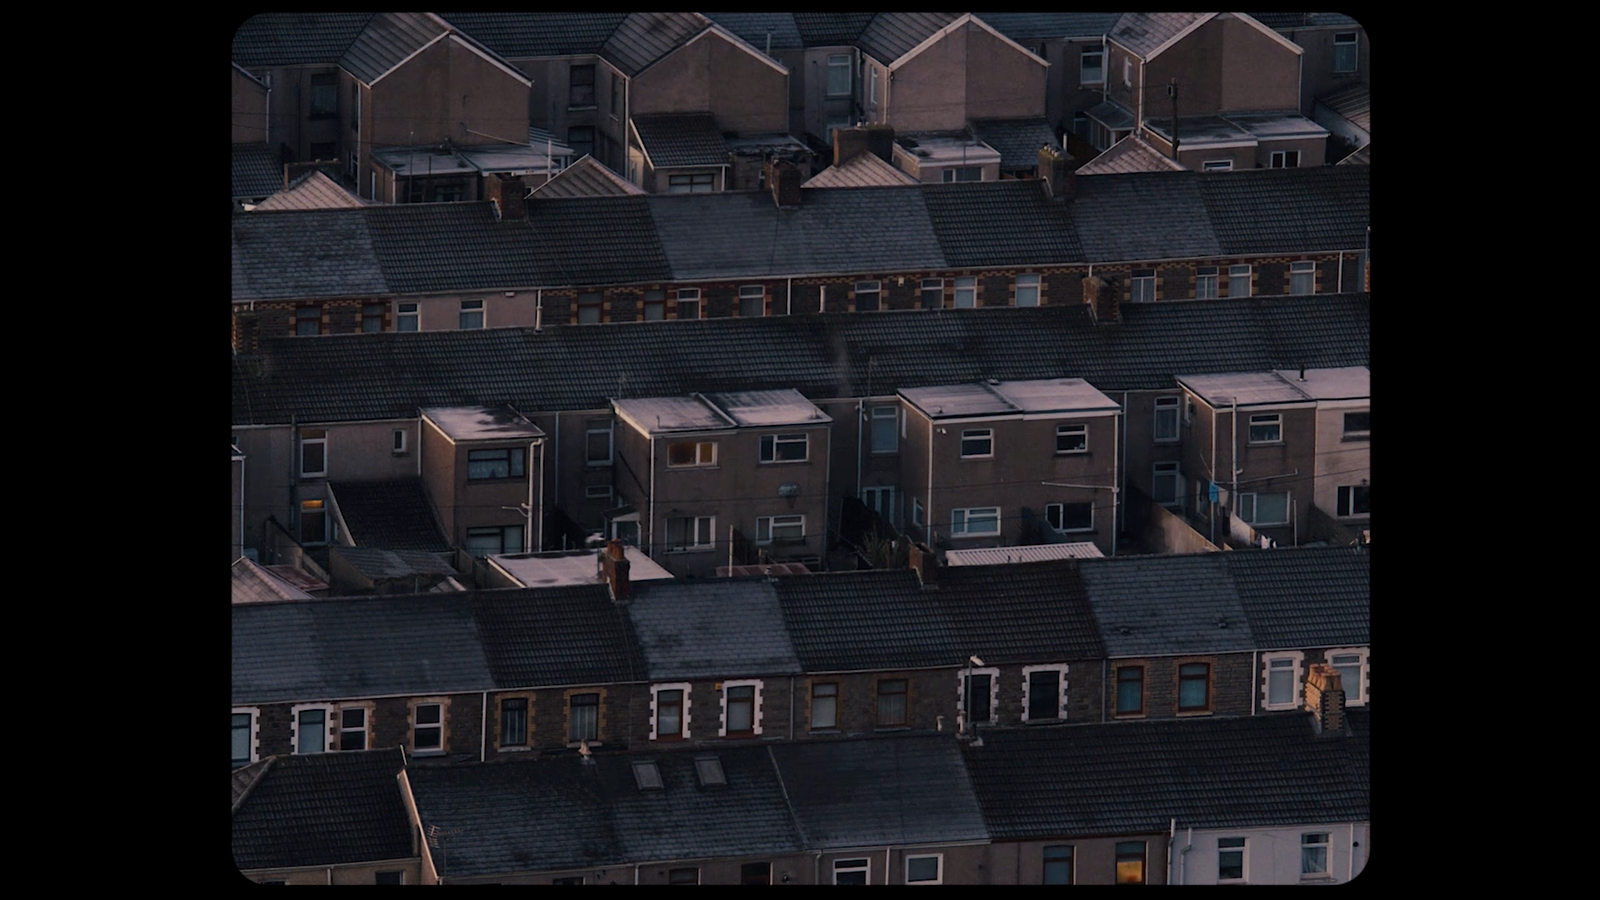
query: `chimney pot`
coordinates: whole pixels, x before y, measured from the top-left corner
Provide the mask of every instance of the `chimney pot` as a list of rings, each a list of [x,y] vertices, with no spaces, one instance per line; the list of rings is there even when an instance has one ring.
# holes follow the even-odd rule
[[[1070,166],[1070,160],[1066,155],[1047,145],[1039,149],[1037,156],[1037,176],[1044,184],[1049,198],[1057,200],[1064,200],[1074,196],[1076,175]]]
[[[619,603],[626,603],[631,595],[629,575],[630,564],[625,555],[625,550],[620,540],[614,538],[609,541],[600,555],[600,573],[602,579],[608,587],[613,601]]]

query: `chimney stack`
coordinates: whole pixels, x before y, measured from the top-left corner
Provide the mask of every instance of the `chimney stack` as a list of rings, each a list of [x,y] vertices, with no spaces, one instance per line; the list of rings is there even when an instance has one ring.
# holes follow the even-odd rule
[[[1112,283],[1098,276],[1089,276],[1083,280],[1083,301],[1088,308],[1091,320],[1098,324],[1113,324],[1120,322],[1120,303],[1117,289]]]
[[[920,542],[913,542],[909,550],[908,557],[908,566],[915,571],[918,577],[920,585],[925,588],[936,587],[937,581],[938,560],[935,552],[927,544]]]
[[[894,136],[894,128],[886,125],[859,125],[833,129],[833,165],[838,165],[864,153],[870,152],[886,162],[892,163]]]
[[[321,169],[329,165],[330,160],[314,160],[310,161],[292,162],[284,165],[283,189],[287,189],[293,181],[310,171]],[[330,161],[337,167],[337,159]]]
[[[600,578],[608,586],[613,602],[626,603],[630,598],[629,563],[625,555],[625,550],[621,541],[614,538],[609,541],[599,555]]]
[[[1341,735],[1344,730],[1344,708],[1345,698],[1339,672],[1328,664],[1318,663],[1310,666],[1306,679],[1305,696],[1305,708],[1313,713],[1313,725],[1317,734]]]
[[[525,200],[526,188],[519,179],[490,172],[485,179],[485,198],[496,204],[497,220],[519,220],[526,217],[526,209]]]
[[[800,170],[795,164],[786,160],[775,160],[765,163],[767,181],[775,202],[779,208],[794,208],[801,205],[801,187],[802,179]]]
[[[1050,146],[1040,147],[1037,156],[1037,176],[1045,185],[1048,197],[1055,200],[1064,200],[1074,196],[1076,175],[1070,166],[1070,158]]]

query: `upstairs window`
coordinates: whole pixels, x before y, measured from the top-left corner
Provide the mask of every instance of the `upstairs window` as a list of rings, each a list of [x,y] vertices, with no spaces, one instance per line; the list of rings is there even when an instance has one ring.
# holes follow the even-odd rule
[[[1272,151],[1270,158],[1270,168],[1297,168],[1300,164],[1300,152],[1295,150],[1287,151]]]
[[[1067,666],[1024,667],[1024,720],[1029,722],[1052,721],[1065,718],[1064,683]]]
[[[899,408],[894,406],[872,407],[871,418],[871,451],[875,454],[891,454],[898,452],[898,422]]]
[[[1056,442],[1055,453],[1060,454],[1087,453],[1087,426],[1082,424],[1075,425],[1059,425],[1056,430]]]
[[[322,328],[320,307],[314,306],[304,306],[296,309],[296,336],[312,336],[320,334]]]
[[[1306,833],[1301,835],[1301,878],[1327,877],[1329,873],[1328,855],[1329,843],[1329,833]]]
[[[972,669],[963,672],[958,684],[958,698],[959,708],[968,715],[970,724],[991,724],[994,720],[996,694],[998,687],[998,669]]]
[[[860,281],[855,283],[855,310],[860,311],[877,311],[880,307],[880,281]]]
[[[525,448],[511,448],[468,450],[468,481],[494,480],[523,477],[525,470]]]
[[[567,742],[578,743],[584,741],[594,742],[598,740],[598,727],[599,693],[577,693],[570,696],[568,700],[568,729]]]
[[[739,288],[739,316],[744,317],[762,317],[765,313],[765,288],[761,285],[744,285]]]
[[[1340,486],[1337,491],[1337,516],[1342,518],[1364,516],[1370,515],[1370,487],[1366,485],[1352,485],[1350,486]]]
[[[464,300],[460,302],[458,326],[461,330],[484,328],[484,300],[478,299],[476,300]]]
[[[1121,666],[1116,669],[1116,712],[1120,715],[1143,714],[1143,666]]]
[[[1043,883],[1049,885],[1069,885],[1073,883],[1073,847],[1069,844],[1043,847]]]
[[[501,747],[523,746],[527,745],[527,713],[528,701],[526,697],[502,698],[500,706],[500,743]]]
[[[741,864],[740,885],[771,885],[771,862],[757,862]]]
[[[1338,671],[1341,677],[1341,688],[1345,695],[1345,704],[1355,706],[1364,705],[1367,701],[1367,651],[1363,649],[1339,649],[1330,651],[1327,656],[1328,664]]]
[[[596,466],[612,464],[613,456],[613,424],[611,420],[589,420],[586,429],[586,465]]]
[[[993,456],[993,429],[970,429],[962,432],[960,457],[964,459],[975,458],[987,458]]]
[[[1358,34],[1354,32],[1336,33],[1333,40],[1333,73],[1338,74],[1346,74],[1355,73],[1358,68],[1358,54],[1359,44]]]
[[[1103,47],[1084,47],[1080,57],[1080,84],[1089,85],[1102,83],[1104,79],[1104,52]]]
[[[1093,530],[1093,504],[1088,501],[1078,503],[1052,503],[1046,505],[1046,521],[1053,530],[1060,532],[1089,531]]]
[[[803,541],[805,534],[805,515],[784,515],[782,516],[761,517],[757,518],[757,542],[762,544],[787,541]]]
[[[1314,294],[1316,290],[1316,270],[1314,261],[1299,261],[1291,263],[1290,274],[1290,294],[1303,295]]]
[[[1220,837],[1218,841],[1218,883],[1244,881],[1245,875],[1246,837]]]
[[[257,711],[255,708],[235,708],[232,712],[232,767],[236,769],[254,762],[256,757],[256,744],[255,723]]]
[[[327,542],[327,518],[324,500],[302,500],[300,522],[300,543],[304,545],[320,545]]]
[[[942,308],[943,302],[943,278],[921,279],[921,308],[930,310]]]
[[[416,703],[413,708],[412,748],[415,753],[441,752],[443,748],[443,736],[442,703]]]
[[[783,462],[802,462],[808,459],[808,440],[805,434],[780,435],[762,435],[760,446],[760,461],[764,463]]]
[[[869,859],[865,858],[853,858],[834,860],[833,885],[864,885],[868,883],[869,869]]]
[[[1233,168],[1233,162],[1230,158],[1229,160],[1203,161],[1203,171],[1231,171]]]
[[[1254,493],[1241,493],[1238,498],[1237,514],[1242,521],[1255,527],[1285,525],[1289,523],[1289,492],[1256,492]]]
[[[709,441],[688,441],[684,442],[671,442],[668,446],[668,467],[702,467],[715,465],[717,460],[717,443]]]
[[[325,477],[327,473],[326,447],[327,443],[326,431],[322,429],[304,429],[301,433],[301,457],[300,474],[302,478],[318,478]]]
[[[678,288],[675,293],[675,300],[676,306],[675,319],[699,319],[700,313],[701,291],[697,288]]]
[[[688,174],[669,175],[668,182],[668,193],[674,194],[693,193],[710,193],[715,191],[715,175],[711,173],[692,173]]]
[[[907,681],[900,679],[880,680],[877,684],[877,724],[878,728],[906,726],[907,722]]]
[[[643,300],[644,314],[644,321],[659,321],[665,319],[665,290],[649,290],[644,292]]]
[[[689,737],[687,710],[687,697],[690,686],[686,683],[659,686],[652,689],[652,697],[654,709],[652,740],[671,740]]]
[[[1151,302],[1155,300],[1155,274],[1153,269],[1135,269],[1130,272],[1130,302]]]
[[[1115,883],[1120,884],[1145,884],[1145,868],[1146,842],[1142,841],[1133,842],[1120,842],[1115,845],[1116,872]]]
[[[1248,443],[1276,443],[1282,440],[1281,414],[1262,414],[1250,416],[1248,434]]]
[[[1206,663],[1188,663],[1179,666],[1179,691],[1178,710],[1183,711],[1202,711],[1210,709],[1210,665]]]
[[[1343,437],[1347,440],[1364,440],[1370,438],[1370,411],[1345,413],[1343,417]]]
[[[1015,306],[1020,307],[1031,307],[1038,306],[1040,302],[1040,274],[1018,274],[1015,279]]]
[[[1170,442],[1179,440],[1179,415],[1180,397],[1159,397],[1154,400],[1154,414],[1153,437],[1156,442]]]
[[[418,304],[414,302],[398,302],[396,309],[396,330],[400,332],[415,332],[419,330],[419,319]]]
[[[302,755],[323,753],[327,751],[330,732],[330,723],[331,707],[319,706],[306,708],[295,708],[292,712],[293,739],[292,744],[295,754]]]
[[[970,167],[959,167],[945,169],[942,173],[942,183],[982,182],[982,168],[975,166]]]
[[[1182,479],[1179,469],[1180,464],[1174,460],[1166,462],[1157,462],[1153,464],[1152,498],[1164,506],[1176,506],[1182,494]]]
[[[1218,274],[1219,270],[1217,266],[1202,266],[1196,268],[1195,299],[1215,299],[1218,295]]]
[[[598,292],[585,292],[578,295],[577,300],[578,324],[596,324],[602,321],[602,294]]]
[[[837,729],[838,683],[815,683],[811,689],[811,705],[810,728],[814,730]]]
[[[725,683],[723,692],[724,712],[722,736],[729,737],[752,736],[759,734],[760,730],[758,721],[760,698],[759,682],[737,682],[731,681]]]
[[[942,884],[942,854],[919,856],[906,856],[905,883],[910,884]]]
[[[991,536],[1000,534],[1000,507],[995,507],[952,509],[951,536],[956,537]]]
[[[666,550],[671,551],[700,550],[713,548],[714,517],[704,516],[702,517],[671,517],[666,520],[667,543]]]
[[[958,308],[974,308],[976,304],[976,276],[964,276],[954,278],[953,307]]]
[[[368,749],[368,710],[364,707],[347,707],[339,711],[339,751],[358,751]]]
[[[387,307],[383,304],[364,304],[361,310],[361,332],[366,333],[374,333],[383,331],[384,315]]]
[[[570,66],[569,89],[569,108],[593,107],[596,103],[595,84],[595,66],[591,64],[587,65],[575,65]]]
[[[1228,297],[1251,297],[1251,268],[1248,264],[1230,266],[1228,272]]]
[[[851,59],[849,55],[829,55],[827,63],[827,96],[832,97],[850,97],[852,84],[851,69]]]
[[[309,116],[313,118],[329,118],[337,115],[337,76],[333,74],[319,74],[311,76]]]
[[[1293,709],[1299,705],[1299,672],[1301,653],[1295,652],[1275,655],[1268,655],[1263,658],[1266,671],[1265,696],[1263,706],[1268,709]]]

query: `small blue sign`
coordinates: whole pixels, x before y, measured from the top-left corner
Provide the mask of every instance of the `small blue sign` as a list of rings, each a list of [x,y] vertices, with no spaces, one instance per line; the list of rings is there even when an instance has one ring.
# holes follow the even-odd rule
[[[1209,500],[1214,503],[1219,501],[1219,495],[1218,486],[1215,482],[1209,483]]]

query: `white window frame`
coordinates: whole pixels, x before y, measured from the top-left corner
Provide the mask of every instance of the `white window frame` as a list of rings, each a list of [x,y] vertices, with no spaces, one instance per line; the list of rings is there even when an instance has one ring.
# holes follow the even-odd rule
[[[1288,524],[1292,518],[1289,511],[1292,504],[1292,494],[1288,491],[1281,492],[1242,492],[1238,495],[1237,508],[1235,512],[1239,519],[1255,528],[1274,527]],[[1281,521],[1257,521],[1257,498],[1259,494],[1279,494],[1283,494],[1285,498],[1284,509],[1285,518]]]
[[[324,746],[320,753],[332,752],[335,734],[334,715],[338,706],[328,703],[308,703],[291,706],[290,737],[291,755],[316,755],[316,753],[302,753],[300,737],[300,716],[302,712],[314,709],[322,710],[324,714]]]
[[[1131,58],[1124,57],[1123,76],[1123,80],[1124,86],[1131,86],[1132,82],[1131,77],[1132,71],[1131,62]]]
[[[347,729],[344,722],[345,713],[358,710],[362,713],[362,725],[358,728],[350,728],[349,731],[359,731],[363,733],[363,750],[373,749],[372,740],[372,707],[367,704],[347,704],[339,707],[337,712],[338,718],[334,738],[342,746],[343,736]],[[360,752],[358,751],[343,751],[341,746],[331,748],[336,752]]]
[[[1195,299],[1215,299],[1219,298],[1220,279],[1219,275],[1220,267],[1216,266],[1197,266],[1195,277]]]
[[[919,300],[924,309],[935,309],[943,307],[944,278],[925,278],[920,281]],[[928,291],[936,291],[938,295],[938,302],[930,307],[928,303]]]
[[[1331,869],[1332,863],[1331,832],[1307,832],[1301,834],[1300,875],[1301,880],[1326,880],[1332,877]],[[1320,847],[1324,850],[1321,871],[1306,872],[1305,851],[1308,847]],[[1321,836],[1321,841],[1307,843],[1306,838]]]
[[[1042,277],[1036,273],[1022,273],[1014,276],[1014,305],[1018,307],[1036,307],[1041,305],[1042,289]],[[1025,291],[1030,298],[1028,302],[1024,302]]]
[[[960,439],[960,459],[986,459],[994,457],[994,429],[968,429],[962,431]],[[978,453],[967,453],[965,444],[969,440],[988,440],[988,452]]]
[[[871,280],[854,282],[852,304],[855,310],[862,311],[860,305],[860,299],[863,294],[871,294],[875,299],[875,305],[871,311],[882,310],[882,285],[881,280]]]
[[[741,285],[738,290],[739,312],[740,317],[758,317],[765,316],[766,310],[766,287],[760,283],[755,285]],[[754,300],[760,303],[760,312],[747,316],[744,307],[747,300]]]
[[[1283,423],[1281,414],[1274,413],[1250,414],[1247,429],[1247,444],[1252,445],[1266,445],[1283,443]],[[1271,437],[1256,437],[1255,432],[1257,427],[1265,429],[1276,429]]]
[[[1165,507],[1170,508],[1182,505],[1185,495],[1180,463],[1176,461],[1155,461],[1152,467],[1152,484],[1151,497]],[[1170,478],[1173,485],[1172,500],[1161,500],[1157,486],[1163,478]]]
[[[676,194],[711,193],[716,191],[716,174],[708,172],[694,173],[673,174],[668,176],[668,194]]]
[[[327,544],[332,526],[327,500],[313,498],[300,501],[301,513],[300,535],[302,544],[308,546],[321,546]],[[306,540],[304,519],[309,511],[321,516],[323,524],[321,536],[314,540]]]
[[[729,689],[736,687],[753,687],[752,732],[753,736],[761,736],[763,729],[763,681],[758,679],[724,681],[719,692],[720,714],[718,737],[727,737],[728,705],[727,698]]]
[[[691,735],[690,728],[691,684],[686,682],[652,684],[651,690],[649,714],[650,718],[649,740],[654,741],[658,740],[657,729],[657,696],[662,691],[681,690],[683,701],[681,714],[682,718],[681,738],[685,740],[689,739]]]
[[[898,489],[893,486],[886,486],[878,485],[862,487],[861,499],[870,511],[876,512],[892,525],[896,524],[898,519],[896,497]]]
[[[1064,508],[1067,504],[1063,502],[1049,503],[1045,505],[1045,518],[1047,527],[1058,533],[1081,533],[1094,531],[1095,510],[1093,501],[1087,501],[1090,512],[1090,524],[1086,527],[1066,528],[1064,518]],[[1054,517],[1059,526],[1051,523],[1052,509],[1057,510]],[[1070,505],[1084,505],[1085,501],[1077,501]]]
[[[323,429],[310,429],[301,433],[300,441],[299,464],[301,478],[326,478],[328,469],[328,444],[327,431]],[[315,471],[308,471],[305,467],[305,448],[310,445],[317,445],[321,447],[321,455],[322,469]],[[319,433],[322,437],[306,437],[306,433]]]
[[[868,99],[869,103],[875,105],[878,99],[878,88],[879,76],[877,67],[869,63],[868,65],[869,75],[869,94]]]
[[[1357,655],[1359,659],[1360,680],[1356,691],[1352,691],[1350,686],[1341,676],[1341,687],[1345,695],[1345,706],[1363,706],[1367,705],[1370,689],[1370,653],[1368,648],[1338,648],[1325,651],[1324,662],[1332,668],[1334,656]]]
[[[667,469],[686,469],[713,467],[717,465],[718,441],[700,441],[692,440],[668,441]],[[689,463],[675,464],[671,461],[671,445],[689,443],[695,445],[694,461]],[[703,449],[707,446],[711,447],[709,460],[705,459]]]
[[[412,756],[422,755],[427,756],[444,755],[448,748],[446,720],[447,699],[442,697],[424,697],[413,699],[408,705],[408,730],[407,743]],[[436,705],[439,709],[439,721],[436,725],[432,723],[424,724],[419,727],[431,728],[437,727],[439,731],[439,745],[435,748],[418,749],[416,745],[416,737],[419,726],[418,717],[419,708]],[[531,729],[531,710],[530,712],[530,731]]]
[[[694,521],[692,538],[695,543],[680,547],[666,546],[666,552],[693,552],[710,550],[715,548],[716,540],[716,516],[679,516],[669,517],[665,520],[669,522],[674,519],[688,519]],[[699,523],[703,520],[709,520],[707,535],[710,543],[699,543],[700,533]],[[670,527],[663,529],[670,534]]]
[[[1129,302],[1154,302],[1156,298],[1156,275],[1154,269],[1130,270],[1129,281]],[[1148,272],[1148,275],[1137,275],[1136,272]]]
[[[903,883],[909,885],[942,884],[943,868],[943,853],[905,855],[903,867],[904,879]],[[914,882],[910,880],[910,865],[915,860],[924,860],[927,859],[934,859],[936,863],[936,873],[934,878],[930,880],[926,879],[920,880]]]
[[[607,420],[603,427],[597,427],[592,424],[586,425],[586,466],[604,466],[611,465],[614,460],[614,420]],[[606,457],[602,460],[590,459],[588,441],[591,436],[602,433],[606,435]]]
[[[1359,32],[1340,32],[1333,35],[1333,54],[1331,71],[1335,74],[1356,74],[1359,70]],[[1349,48],[1350,63],[1348,68],[1341,68],[1339,60],[1341,55],[1340,51],[1345,47]]]
[[[458,313],[458,329],[463,330],[475,330],[484,328],[486,324],[486,302],[482,299],[474,299],[470,300],[461,300]],[[466,324],[468,315],[476,315],[478,324],[474,325]]]
[[[1249,864],[1249,844],[1247,836],[1229,835],[1227,836],[1218,836],[1217,859],[1219,884],[1244,884],[1248,882]],[[1221,871],[1223,864],[1223,857],[1224,853],[1238,853],[1240,857],[1240,878],[1223,878]],[[1223,847],[1222,842],[1226,840],[1239,841],[1239,847]]]
[[[1289,286],[1291,294],[1300,295],[1311,295],[1316,293],[1316,262],[1307,260],[1291,262],[1289,276]],[[1309,289],[1301,291],[1295,290],[1296,275],[1303,279],[1309,279]]]
[[[1065,721],[1068,717],[1068,680],[1069,666],[1065,664],[1043,664],[1045,665],[1023,666],[1022,671],[1022,721]],[[1040,671],[1052,671],[1058,673],[1059,694],[1057,698],[1057,716],[1053,719],[1032,719],[1029,713],[1031,706],[1031,674]]]
[[[1231,171],[1233,168],[1233,159],[1219,160],[1203,161],[1202,167],[1204,171]]]
[[[911,516],[913,525],[917,527],[924,527],[924,508],[920,497],[912,497],[912,511]]]
[[[995,667],[964,667],[957,671],[958,690],[957,695],[957,711],[964,716],[967,710],[966,697],[966,685],[969,676],[989,676],[989,717],[985,720],[978,721],[970,724],[990,725],[999,723],[998,691],[999,687],[999,669]]]
[[[978,537],[997,536],[1002,532],[1001,524],[1003,520],[1000,507],[996,506],[980,507],[952,509],[951,514],[951,537]],[[993,531],[971,531],[971,521],[975,512],[988,513],[992,511],[995,524]],[[988,518],[988,514],[981,517]]]
[[[897,406],[873,406],[870,411],[869,434],[870,452],[875,455],[890,455],[897,454],[901,426],[898,421],[901,409]],[[888,433],[887,449],[879,444],[877,425],[881,421],[889,421],[892,426]]]
[[[1070,455],[1087,454],[1089,450],[1088,443],[1088,432],[1086,424],[1059,424],[1056,429],[1056,444],[1055,455]],[[1062,437],[1074,434],[1081,435],[1082,439],[1082,446],[1076,449],[1060,450]]]
[[[1085,46],[1080,55],[1080,85],[1103,84],[1105,79],[1105,55],[1104,46]],[[1095,74],[1090,77],[1088,61],[1091,56],[1095,58],[1096,62],[1094,66]]]
[[[802,463],[809,461],[809,437],[807,433],[789,434],[777,434],[761,435],[759,449],[759,460],[761,464],[779,464]],[[803,455],[796,459],[780,459],[779,444],[790,445],[800,443],[803,449]]]
[[[419,302],[409,301],[396,302],[395,322],[397,332],[415,332],[420,330]],[[404,327],[409,320],[410,328]]]
[[[1359,512],[1354,509],[1355,503],[1355,489],[1370,490],[1370,485],[1363,484],[1343,485],[1337,487],[1336,492],[1335,517],[1341,519],[1348,519],[1365,518],[1371,515],[1369,511]],[[1338,512],[1342,506],[1349,511],[1342,513]]]
[[[701,316],[701,290],[697,288],[677,288],[674,292],[674,319],[680,319],[689,318],[698,320]],[[686,303],[692,304],[694,315],[686,317],[682,315],[682,305]]]
[[[1284,651],[1264,654],[1262,660],[1260,707],[1265,710],[1285,710],[1298,709],[1302,704],[1301,689],[1303,674],[1304,653],[1297,651]],[[1289,700],[1275,703],[1271,701],[1271,687],[1274,662],[1290,661],[1291,665],[1277,670],[1289,672],[1290,680]]]
[[[850,55],[831,55],[827,57],[827,80],[824,85],[827,98],[851,97],[853,80]],[[836,92],[831,89],[835,69],[843,71],[845,84],[842,92]]]
[[[964,167],[953,167],[944,169],[941,174],[941,183],[969,183],[982,181],[982,166],[966,166]],[[975,177],[971,176],[976,173]]]
[[[1348,426],[1348,417],[1353,414],[1366,414],[1370,416],[1370,410],[1349,410],[1344,413],[1341,422],[1341,435],[1344,440],[1370,440],[1370,421],[1367,429],[1350,430]]]
[[[248,762],[243,765],[251,764],[259,761],[259,741],[260,711],[259,707],[249,706],[251,707],[232,707],[232,715],[248,714],[250,718],[248,756]]]
[[[1174,443],[1180,440],[1181,434],[1181,398],[1174,396],[1169,397],[1158,397],[1154,399],[1153,440],[1157,443]],[[1171,434],[1163,435],[1162,422],[1164,413],[1170,413],[1172,423]]]
[[[953,295],[953,308],[976,308],[977,286],[977,276],[959,276],[954,278]]]
[[[861,872],[865,877],[865,882],[870,885],[870,858],[833,859],[833,884],[838,885],[838,876],[842,873],[852,873]]]
[[[803,541],[806,537],[805,522],[806,516],[802,514],[788,514],[790,515],[767,516],[757,518],[756,544],[768,545],[778,541]],[[773,532],[780,528],[791,528],[798,523],[800,531],[799,536],[774,536]]]
[[[408,447],[408,432],[404,429],[394,429],[392,437],[392,455],[406,455]]]
[[[1227,297],[1234,298],[1246,298],[1252,296],[1252,275],[1251,266],[1246,264],[1228,266],[1228,290]],[[1244,291],[1238,292],[1235,288],[1242,281]]]
[[[613,488],[609,485],[592,485],[585,488],[585,499],[591,500],[598,499],[610,500],[613,496]]]
[[[1300,168],[1301,153],[1297,150],[1286,150],[1284,151],[1272,151],[1269,160],[1269,167],[1274,169],[1285,168]],[[1288,165],[1292,156],[1293,165]]]

